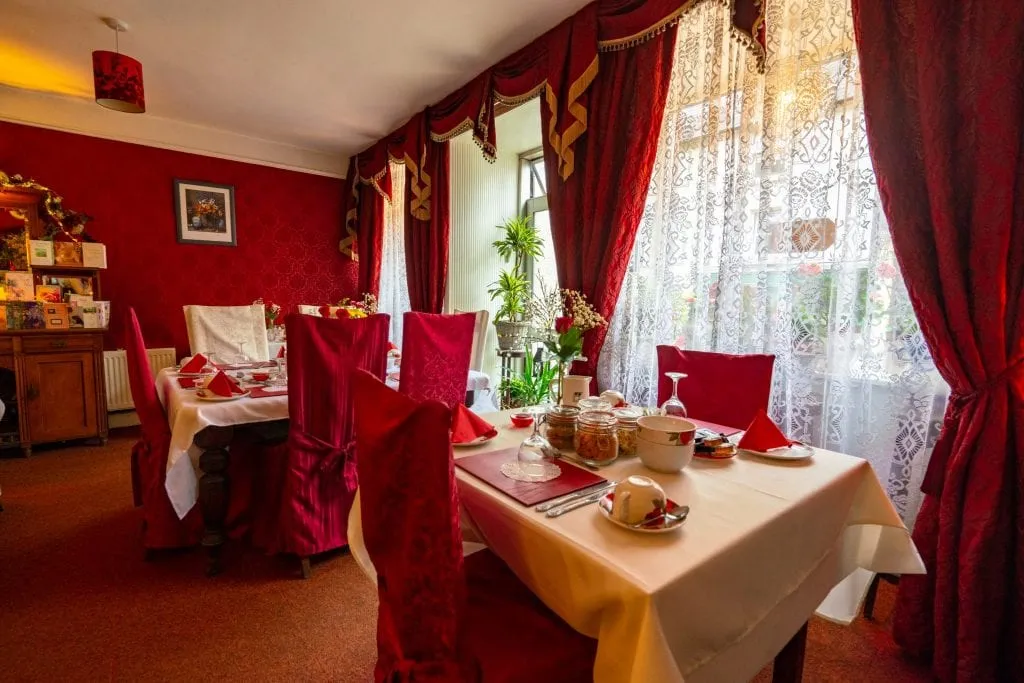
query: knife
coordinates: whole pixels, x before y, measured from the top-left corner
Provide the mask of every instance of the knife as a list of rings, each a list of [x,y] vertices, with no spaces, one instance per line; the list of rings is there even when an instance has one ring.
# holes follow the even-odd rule
[[[550,518],[554,518],[574,510],[591,504],[599,501],[608,491],[603,489],[583,498],[574,500],[559,506],[546,512],[546,516]]]
[[[534,509],[538,512],[546,512],[565,503],[602,491],[617,484],[615,481],[604,481],[563,496],[562,496],[538,505]]]

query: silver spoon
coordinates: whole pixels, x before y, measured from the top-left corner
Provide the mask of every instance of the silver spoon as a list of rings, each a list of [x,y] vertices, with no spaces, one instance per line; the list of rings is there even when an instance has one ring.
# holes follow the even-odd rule
[[[666,511],[654,518],[643,520],[637,523],[628,525],[633,528],[645,528],[653,525],[657,522],[663,522],[667,524],[680,523],[686,519],[690,511],[690,507],[684,505],[674,509],[675,511],[670,513]]]

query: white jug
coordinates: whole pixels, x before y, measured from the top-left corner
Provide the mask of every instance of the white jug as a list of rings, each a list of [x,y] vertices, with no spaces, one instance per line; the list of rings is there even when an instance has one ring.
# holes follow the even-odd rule
[[[581,399],[586,398],[590,396],[590,391],[591,377],[578,375],[567,375],[562,378],[561,405],[566,406],[576,406]],[[553,392],[557,392],[557,378],[551,382],[551,388]]]

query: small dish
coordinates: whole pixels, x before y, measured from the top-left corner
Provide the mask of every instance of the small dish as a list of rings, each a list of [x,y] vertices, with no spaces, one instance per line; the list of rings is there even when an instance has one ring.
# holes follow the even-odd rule
[[[270,380],[270,374],[266,372],[253,372],[252,377],[253,381],[260,382],[264,382]]]
[[[525,428],[530,426],[533,424],[534,418],[531,413],[520,412],[518,413],[513,413],[510,417],[512,425],[516,428]]]
[[[487,443],[496,437],[496,435],[490,436],[485,435],[471,441],[465,442],[453,442],[451,446],[458,448],[465,448],[478,446]]]
[[[616,519],[611,513],[614,500],[614,492],[608,492],[598,502],[598,508],[603,516],[615,525],[627,530],[640,533],[653,534],[667,533],[678,529],[687,522],[688,516],[667,523],[663,520],[649,524],[631,525]],[[671,514],[681,511],[687,507],[667,498],[667,512]]]

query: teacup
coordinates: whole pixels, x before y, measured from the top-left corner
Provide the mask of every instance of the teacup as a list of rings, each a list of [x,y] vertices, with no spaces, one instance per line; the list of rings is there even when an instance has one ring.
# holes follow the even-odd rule
[[[534,422],[534,417],[532,413],[524,412],[516,412],[511,415],[510,419],[514,427],[521,428],[529,427]]]
[[[617,520],[626,524],[636,524],[644,520],[650,513],[665,509],[667,497],[664,491],[658,483],[648,477],[635,475],[628,477],[617,484],[614,491],[614,498],[610,515]]]
[[[252,380],[259,382],[268,381],[270,377],[270,374],[266,372],[252,372]]]

